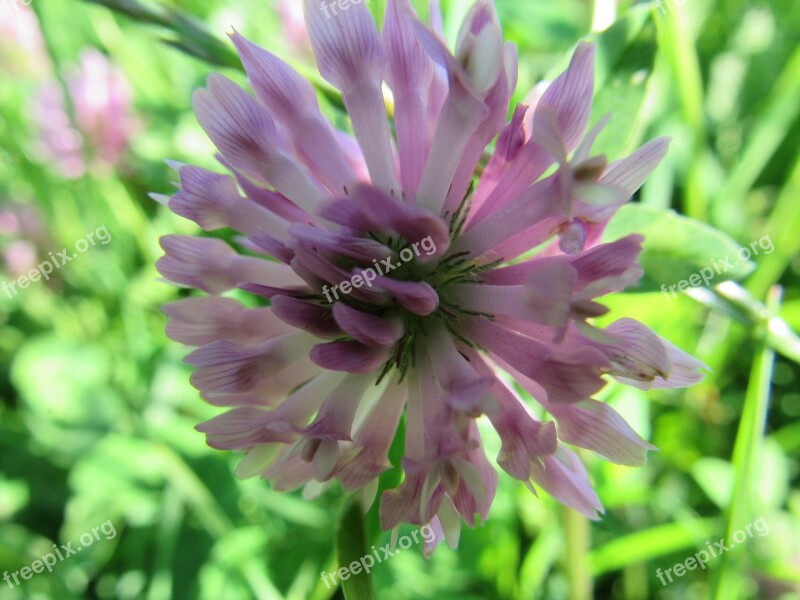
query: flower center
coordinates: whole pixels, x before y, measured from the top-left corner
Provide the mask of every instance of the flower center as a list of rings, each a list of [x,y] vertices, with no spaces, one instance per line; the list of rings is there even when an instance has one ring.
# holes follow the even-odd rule
[[[395,297],[389,302],[370,301],[361,294],[346,294],[336,299],[318,295],[314,300],[323,306],[330,307],[336,302],[343,302],[355,310],[381,318],[400,318],[403,324],[403,335],[391,349],[391,355],[380,372],[378,383],[395,367],[400,371],[402,380],[409,367],[413,367],[417,342],[429,336],[443,325],[454,337],[473,347],[477,346],[461,333],[459,323],[463,318],[481,316],[494,319],[493,315],[468,310],[459,305],[457,295],[450,290],[451,286],[462,284],[476,284],[480,282],[481,274],[496,267],[502,261],[486,264],[479,263],[470,251],[446,252],[438,260],[426,261],[424,257],[434,255],[437,248],[431,244],[423,245],[425,256],[421,256],[419,250],[420,240],[407,240],[400,235],[377,231],[369,231],[362,238],[379,244],[392,251],[392,258],[381,262],[374,260],[373,264],[340,255],[337,265],[348,272],[357,271],[385,265],[380,273],[382,278],[407,283],[424,284],[426,293],[435,293],[436,307],[425,315],[410,309]],[[458,210],[451,215],[444,215],[445,222],[449,222],[449,233],[451,244],[459,237],[464,226],[470,193],[468,193]],[[380,289],[380,278],[375,284]]]

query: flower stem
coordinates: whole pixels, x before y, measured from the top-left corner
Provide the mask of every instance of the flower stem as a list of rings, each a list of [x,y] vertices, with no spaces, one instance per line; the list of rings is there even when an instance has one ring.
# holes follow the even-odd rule
[[[780,287],[774,287],[770,292],[767,304],[768,313],[760,324],[760,338],[758,342],[733,453],[733,463],[736,475],[733,497],[728,512],[728,523],[726,539],[729,543],[734,534],[747,525],[753,516],[754,493],[759,469],[763,454],[763,446],[775,353],[769,346],[768,336],[770,316],[778,312],[781,295]],[[716,582],[713,598],[719,600],[740,597],[743,579],[742,567],[743,555],[741,547],[721,556],[720,572]]]
[[[573,509],[565,506],[563,510],[566,543],[564,559],[569,583],[569,600],[593,600],[593,589],[588,560],[590,547],[590,526],[587,518]]]
[[[353,496],[347,500],[343,509],[336,537],[336,543],[337,561],[340,569],[346,569],[349,576],[341,581],[342,587],[346,600],[374,600],[374,595],[371,574],[364,572],[361,568],[360,560],[370,554],[367,548],[367,540],[364,513],[359,496]],[[350,569],[350,564],[359,563],[358,573]]]

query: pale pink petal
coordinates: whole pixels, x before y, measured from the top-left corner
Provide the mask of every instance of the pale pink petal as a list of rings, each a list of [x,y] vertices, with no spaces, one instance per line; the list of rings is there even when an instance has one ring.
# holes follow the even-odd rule
[[[235,287],[240,282],[250,282],[263,285],[288,286],[301,285],[302,281],[285,265],[251,257],[243,257],[234,252],[224,241],[214,239],[172,235],[161,238],[161,245],[167,254],[158,261],[156,266],[162,275],[173,282],[198,288],[213,294],[219,294]]]
[[[427,129],[427,90],[433,78],[433,66],[416,38],[409,14],[413,11],[409,0],[389,0],[383,27],[383,41],[388,57],[387,82],[393,93],[395,108],[395,121],[403,190],[410,198],[414,198],[427,160],[432,133]]]
[[[557,500],[573,508],[593,520],[598,520],[600,513],[604,512],[601,502],[592,488],[586,470],[577,454],[561,445],[557,452],[544,458],[542,467],[536,463],[532,463],[531,478]]]
[[[645,463],[648,450],[655,450],[655,447],[641,439],[617,412],[607,404],[589,399],[572,405],[556,407],[551,409],[558,423],[558,436],[563,441],[578,447],[593,450],[611,462],[631,466],[640,466]]]
[[[231,342],[221,340],[213,342],[194,351],[185,358],[185,362],[197,367],[191,378],[192,385],[203,391],[219,393],[244,392],[251,391],[263,381],[268,380],[271,375],[287,367],[308,353],[316,340],[308,334],[298,332],[280,336],[258,346],[240,346]]]
[[[234,299],[213,297],[188,298],[165,305],[162,309],[170,318],[166,328],[167,334],[170,338],[183,343],[195,346],[205,345],[219,339],[223,339],[243,345],[251,345],[290,332],[293,328],[277,319],[270,309],[264,308],[248,309]]]
[[[386,58],[377,27],[365,3],[351,4],[349,9],[332,18],[325,15],[315,0],[304,0],[304,10],[319,70],[323,77],[342,92],[345,105],[350,115],[356,137],[364,153],[373,184],[388,192],[401,193],[392,153],[391,136],[381,85],[385,68]]]
[[[318,439],[341,440],[351,440],[354,419],[361,399],[368,388],[375,383],[369,375],[348,375],[327,397],[321,407],[313,423],[304,430],[304,435]]]

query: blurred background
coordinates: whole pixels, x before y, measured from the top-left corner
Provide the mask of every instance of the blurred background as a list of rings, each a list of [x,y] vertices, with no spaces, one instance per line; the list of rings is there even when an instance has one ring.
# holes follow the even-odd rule
[[[312,76],[313,62],[298,0],[182,0],[139,4],[130,0],[0,0],[0,496],[0,572],[17,572],[60,545],[82,546],[81,552],[17,585],[0,581],[0,599],[216,600],[342,598],[342,591],[326,589],[319,573],[335,570],[334,539],[344,495],[335,489],[316,501],[272,491],[268,482],[235,478],[236,455],[210,450],[193,426],[217,414],[190,385],[184,347],[166,340],[161,305],[187,294],[160,281],[153,264],[160,255],[158,236],[196,230],[147,196],[151,192],[170,194],[175,175],[164,159],[215,167],[211,147],[192,115],[190,97],[213,69],[245,81],[224,34],[233,27]],[[598,142],[613,161],[658,134],[674,138],[670,154],[636,199],[645,208],[617,219],[610,234],[638,231],[648,235],[643,286],[606,300],[614,319],[633,316],[705,362],[714,370],[704,383],[688,390],[644,392],[611,384],[602,394],[658,449],[641,469],[623,468],[583,455],[608,514],[592,524],[541,494],[539,499],[503,473],[491,517],[484,527],[464,531],[457,552],[441,546],[427,562],[416,545],[373,571],[377,599],[660,599],[800,599],[800,346],[791,331],[800,331],[800,17],[796,0],[664,0],[654,3],[608,0],[496,0],[505,31],[521,48],[519,102],[537,82],[559,71],[580,38],[598,41],[597,97],[593,122],[610,111],[615,119]],[[658,574],[749,524],[751,535],[735,549],[662,585]],[[736,264],[705,287],[674,297],[658,291],[732,254]],[[443,1],[447,33],[452,40],[468,2]],[[331,91],[315,79],[330,115],[346,128]],[[375,545],[387,544],[391,534],[376,532],[373,519],[370,534]],[[735,256],[741,247],[750,249],[749,261]],[[383,1],[368,3],[379,19]],[[487,440],[489,455],[500,447],[496,439]]]

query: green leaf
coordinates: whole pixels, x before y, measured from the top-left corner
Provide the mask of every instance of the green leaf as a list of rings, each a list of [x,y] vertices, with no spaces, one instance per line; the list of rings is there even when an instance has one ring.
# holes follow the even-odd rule
[[[349,575],[347,579],[342,579],[341,583],[346,600],[374,600],[374,595],[371,577],[368,573],[360,572],[355,575],[349,566],[368,554],[366,534],[363,511],[360,503],[355,497],[348,500],[343,510],[336,541],[337,561],[340,567],[348,569]]]
[[[612,118],[593,148],[595,154],[606,154],[612,161],[630,152],[640,144],[646,126],[642,114],[649,78],[653,71],[657,48],[655,27],[650,8],[642,6],[633,8],[611,27],[597,36],[597,56],[596,93],[593,106],[592,122],[596,122],[606,114],[611,114]]]
[[[722,459],[713,457],[700,458],[692,467],[691,473],[697,483],[717,507],[724,509],[730,505],[735,475],[731,463]]]
[[[724,281],[742,279],[755,268],[751,260],[744,260],[737,254],[740,248],[733,239],[709,226],[698,221],[678,215],[673,211],[663,211],[636,204],[623,206],[609,225],[604,236],[604,241],[612,241],[631,234],[642,234],[645,238],[640,261],[645,273],[638,287],[631,291],[643,292],[662,291],[662,286],[673,286],[684,280],[688,281],[694,275],[693,287],[703,287],[707,285],[716,285]],[[701,279],[704,273],[707,280]]]
[[[616,537],[604,544],[592,550],[589,554],[590,571],[595,577],[634,564],[640,564],[644,561],[658,559],[686,550],[700,547],[711,535],[719,530],[721,524],[718,519],[706,518],[658,525],[639,531]]]
[[[102,346],[87,343],[67,342],[52,334],[44,334],[27,341],[17,354],[11,368],[11,378],[22,400],[22,414],[31,433],[44,447],[57,452],[61,460],[90,448],[102,436],[104,429],[124,420],[125,409],[121,399],[107,384],[112,368],[110,356]]]

